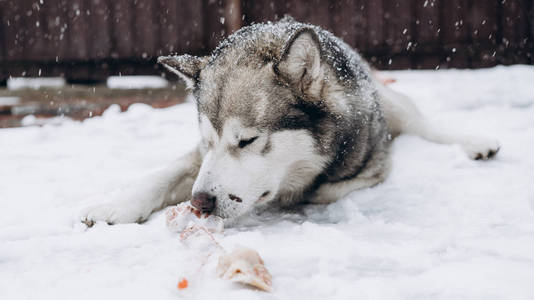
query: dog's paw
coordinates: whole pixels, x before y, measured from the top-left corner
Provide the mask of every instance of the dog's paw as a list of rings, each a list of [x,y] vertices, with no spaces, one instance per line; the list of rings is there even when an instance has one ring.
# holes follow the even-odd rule
[[[143,221],[143,214],[140,212],[132,209],[127,206],[129,205],[111,204],[102,204],[89,207],[83,210],[81,214],[81,222],[85,224],[89,227],[91,227],[97,222],[105,222],[110,225],[114,224],[125,223],[132,223],[139,222]]]
[[[496,140],[488,138],[478,137],[472,137],[471,139],[462,145],[462,147],[469,157],[474,160],[487,160],[493,157],[497,154],[501,147],[500,143]]]

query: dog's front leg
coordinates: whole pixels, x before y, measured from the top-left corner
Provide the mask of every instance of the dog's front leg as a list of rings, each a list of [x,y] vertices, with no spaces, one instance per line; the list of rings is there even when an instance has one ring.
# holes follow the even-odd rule
[[[143,183],[138,186],[133,187],[125,193],[121,193],[120,197],[112,203],[101,204],[90,207],[86,209],[82,212],[82,222],[91,227],[97,221],[104,221],[109,224],[124,223],[142,222],[146,220],[152,212],[159,210],[168,205],[176,204],[188,200],[191,196],[192,187],[199,170],[202,158],[199,150],[197,146],[193,151],[185,155],[164,169],[151,176],[147,179],[150,183]]]

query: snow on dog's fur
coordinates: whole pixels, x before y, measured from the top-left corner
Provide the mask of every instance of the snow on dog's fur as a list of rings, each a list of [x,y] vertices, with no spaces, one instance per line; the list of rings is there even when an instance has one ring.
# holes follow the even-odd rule
[[[115,223],[143,221],[155,210],[193,198],[191,203],[198,208],[230,220],[242,215],[259,205],[268,206],[275,202],[283,207],[303,202],[328,203],[336,200],[356,189],[374,186],[385,179],[390,168],[389,149],[392,138],[402,133],[414,134],[438,143],[460,144],[472,159],[488,159],[499,150],[499,142],[481,137],[452,133],[437,128],[426,120],[407,97],[387,88],[373,78],[369,66],[353,49],[327,31],[315,26],[299,23],[289,17],[275,23],[257,24],[243,28],[223,41],[210,57],[197,57],[188,55],[160,57],[159,62],[185,80],[197,103],[202,140],[196,148],[154,179],[153,187],[125,202],[92,207],[84,213],[84,220],[89,223],[100,220]]]

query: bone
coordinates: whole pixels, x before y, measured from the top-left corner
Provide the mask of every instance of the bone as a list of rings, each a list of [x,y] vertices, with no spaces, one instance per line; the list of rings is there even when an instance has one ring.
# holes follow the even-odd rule
[[[171,231],[180,233],[183,235],[200,230],[204,230],[211,233],[223,233],[224,225],[222,218],[213,215],[203,214],[192,206],[189,202],[184,202],[176,206],[168,208],[165,213],[166,215],[166,222],[167,226]]]
[[[173,207],[166,209],[166,222],[169,229],[174,232],[180,233],[180,240],[191,249],[195,249],[195,253],[200,255],[200,270],[207,264],[210,257],[214,257],[213,254],[220,254],[216,271],[219,277],[223,279],[248,285],[269,292],[272,288],[272,277],[265,267],[264,263],[257,251],[249,248],[240,247],[229,253],[225,253],[224,249],[215,239],[213,234],[223,233],[224,225],[222,218],[213,215],[203,214],[197,210],[188,202],[185,202]]]
[[[252,286],[265,291],[271,291],[272,287],[272,277],[266,268],[263,261],[257,251],[253,250],[253,249],[241,247],[236,249],[230,253],[221,255],[219,258],[217,269],[218,276],[224,279]]]

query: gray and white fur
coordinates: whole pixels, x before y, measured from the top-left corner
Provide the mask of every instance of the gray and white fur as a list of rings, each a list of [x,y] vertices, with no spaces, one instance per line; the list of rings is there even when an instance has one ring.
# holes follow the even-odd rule
[[[227,38],[210,56],[198,57],[188,55],[160,57],[158,61],[185,81],[197,104],[199,125],[202,137],[198,147],[155,177],[152,187],[130,199],[89,208],[83,213],[83,221],[91,224],[95,221],[114,223],[138,222],[146,220],[151,213],[166,206],[192,199],[192,205],[232,221],[255,207],[274,205],[289,206],[304,202],[319,203],[333,202],[354,190],[373,186],[385,180],[391,167],[389,150],[392,139],[400,134],[412,134],[437,143],[461,145],[471,159],[487,159],[496,154],[500,147],[497,141],[477,136],[468,136],[439,129],[424,118],[409,98],[386,87],[374,78],[369,66],[356,51],[324,29],[285,18],[277,23],[257,24],[243,28]]]

